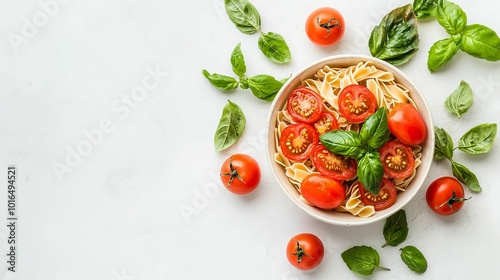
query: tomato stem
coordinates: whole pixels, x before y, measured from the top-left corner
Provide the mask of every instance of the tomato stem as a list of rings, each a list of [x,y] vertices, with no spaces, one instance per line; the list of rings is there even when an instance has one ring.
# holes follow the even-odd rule
[[[236,167],[235,169],[232,163],[232,155],[229,160],[229,162],[230,172],[222,174],[219,175],[222,176],[230,176],[230,178],[228,182],[228,186],[226,187],[230,188],[230,186],[235,177],[236,178],[242,182],[246,184],[246,183],[238,173]]]
[[[341,30],[342,28],[342,27],[338,20],[334,18],[332,18],[324,23],[321,23],[321,18],[319,17],[317,17],[317,22],[320,27],[327,29],[327,35],[323,37],[327,38],[329,37],[331,29],[338,26]]]
[[[438,209],[443,207],[446,205],[448,205],[454,212],[458,212],[457,211],[453,206],[453,204],[459,202],[463,202],[467,200],[471,199],[471,197],[467,198],[464,198],[456,197],[456,193],[453,189],[452,194],[452,195],[450,198],[440,205],[435,207],[435,209]]]

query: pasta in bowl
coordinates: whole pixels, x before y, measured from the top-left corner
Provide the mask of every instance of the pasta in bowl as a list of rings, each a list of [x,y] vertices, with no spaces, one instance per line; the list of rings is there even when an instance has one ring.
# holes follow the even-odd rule
[[[268,140],[268,159],[275,178],[283,192],[297,205],[309,214],[322,221],[338,225],[363,225],[386,218],[400,209],[415,196],[428,174],[434,153],[434,128],[431,115],[425,100],[418,90],[400,70],[385,62],[372,57],[356,55],[338,55],[317,61],[291,77],[284,85],[272,104],[269,115]],[[402,107],[409,107],[418,116],[425,133],[415,137],[415,129],[402,129],[396,120]],[[408,119],[410,125],[419,124],[418,120]],[[342,186],[339,194],[339,182]]]

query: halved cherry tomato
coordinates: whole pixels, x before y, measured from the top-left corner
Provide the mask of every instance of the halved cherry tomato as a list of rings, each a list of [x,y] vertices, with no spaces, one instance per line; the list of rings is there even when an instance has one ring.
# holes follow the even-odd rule
[[[391,133],[395,136],[402,142],[409,145],[417,145],[422,143],[426,139],[427,133],[427,128],[425,123],[421,115],[414,106],[408,103],[402,104],[397,104],[393,109],[388,115],[388,125]]]
[[[312,159],[313,163],[316,168],[321,174],[336,180],[347,180],[353,177],[357,169],[357,165],[354,159],[335,154],[331,152],[325,147],[322,145],[318,145],[313,151],[312,155]]]
[[[225,160],[221,167],[220,172],[221,180],[224,186],[232,193],[241,195],[249,193],[256,189],[261,179],[261,172],[257,161],[253,158],[245,154],[234,154]]]
[[[292,118],[294,120],[298,122],[313,123],[317,121],[320,117],[323,110],[323,105],[321,97],[317,93],[310,89],[305,87],[300,86],[295,89],[290,95],[288,99],[287,108],[288,112]]]
[[[339,97],[339,110],[342,116],[344,116],[349,122],[358,123],[362,122],[376,111],[377,107],[377,103],[376,98],[372,92],[366,87],[361,85],[353,84],[346,87],[340,92]]]
[[[307,159],[312,153],[313,149],[318,145],[319,137],[315,129],[311,125],[303,123],[296,123],[288,126],[282,131],[279,142],[282,151],[285,156],[289,159],[295,161],[303,161]]]
[[[306,20],[305,26],[305,30],[308,37],[314,44],[324,47],[332,45],[338,42],[343,37],[345,30],[345,24],[344,19],[340,12],[334,8],[328,7],[323,7],[315,10],[310,14]]]
[[[320,136],[321,135],[332,130],[338,129],[339,127],[337,120],[331,113],[324,111],[320,116],[320,117],[314,124],[314,126]]]
[[[381,160],[383,164],[384,172],[388,177],[393,178],[405,178],[409,176],[412,172],[414,168],[414,156],[410,147],[398,141],[390,141],[385,144],[379,151]]]
[[[296,235],[290,239],[287,245],[286,252],[287,258],[292,265],[297,268],[301,270],[308,270],[312,269],[316,267],[321,263],[324,256],[324,246],[322,242],[316,235],[309,233],[301,233]]]
[[[463,207],[464,201],[469,200],[464,197],[464,191],[463,187],[459,181],[455,178],[446,176],[437,179],[430,184],[426,192],[426,201],[431,210],[439,214],[444,215],[449,215],[453,214],[457,212]]]
[[[312,173],[303,179],[300,186],[300,190],[301,194],[308,202],[317,207],[323,209],[332,209],[337,207],[341,205],[345,198],[345,191],[343,185],[338,181],[322,175],[316,173]]]
[[[362,201],[365,205],[372,205],[376,211],[380,211],[388,208],[394,204],[396,199],[397,193],[394,184],[389,180],[383,177],[379,193],[375,195],[366,190],[360,182],[359,187],[360,197]]]

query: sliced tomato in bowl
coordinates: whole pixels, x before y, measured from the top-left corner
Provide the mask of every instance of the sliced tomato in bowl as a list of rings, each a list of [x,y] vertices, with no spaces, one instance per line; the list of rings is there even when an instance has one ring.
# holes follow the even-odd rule
[[[293,91],[288,98],[287,107],[288,112],[292,118],[294,120],[298,122],[313,123],[317,121],[320,117],[323,111],[323,107],[322,98],[317,93],[310,89],[305,87],[300,86]]]
[[[389,179],[383,178],[382,181],[379,193],[377,194],[373,194],[366,190],[362,184],[358,182],[359,186],[360,198],[365,205],[372,205],[376,211],[384,210],[388,208],[394,204],[396,200],[397,194],[394,184]]]
[[[340,93],[339,96],[339,110],[342,116],[348,121],[354,123],[359,123],[364,122],[364,120],[375,112],[377,108],[377,101],[375,95],[366,87],[361,85],[354,84],[346,86]]]
[[[405,178],[412,174],[414,167],[414,156],[411,147],[408,146],[398,141],[390,141],[385,144],[379,151],[380,155],[380,159],[383,165],[385,176],[392,178]]]
[[[331,152],[325,147],[322,145],[318,145],[313,151],[312,156],[312,160],[314,165],[319,172],[323,175],[336,180],[342,180],[340,181],[351,179],[354,175],[357,169],[357,164],[354,159],[335,154]]]
[[[303,161],[310,157],[312,153],[314,148],[318,145],[319,137],[317,132],[314,127],[308,124],[304,123],[295,123],[297,124],[292,124],[284,128],[281,134],[279,141],[280,147],[284,156],[290,160],[295,161]]]
[[[314,126],[319,135],[321,135],[329,131],[334,130],[339,128],[338,122],[336,118],[330,113],[326,111],[323,111],[318,120],[314,123]]]

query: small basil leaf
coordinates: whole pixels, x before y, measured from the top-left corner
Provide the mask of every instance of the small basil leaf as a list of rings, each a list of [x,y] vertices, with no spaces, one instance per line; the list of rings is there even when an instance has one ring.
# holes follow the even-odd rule
[[[425,272],[427,269],[428,264],[423,254],[415,247],[410,245],[400,249],[401,253],[400,255],[403,262],[413,271],[420,274]]]
[[[248,85],[252,92],[254,96],[260,99],[267,101],[272,101],[283,85],[283,82],[277,80],[273,77],[269,75],[261,74],[248,78]]]
[[[452,161],[452,172],[455,177],[461,182],[465,184],[472,192],[478,193],[482,190],[475,174],[463,165],[458,163],[454,161]]]
[[[371,193],[377,195],[379,192],[383,177],[384,172],[383,165],[380,159],[380,154],[377,152],[373,152],[369,153],[366,153],[362,158],[358,160],[357,171],[358,178],[359,180],[365,188],[367,190]]]
[[[346,264],[349,269],[355,273],[362,276],[367,276],[372,275],[374,270],[377,268],[385,270],[391,270],[380,266],[380,256],[376,250],[371,247],[362,245],[364,246],[355,246],[345,251],[341,255],[342,259]]]
[[[291,54],[288,46],[286,42],[282,36],[276,33],[270,32],[264,34],[259,37],[258,44],[259,48],[266,57],[270,60],[276,63],[287,63],[291,61]]]
[[[228,148],[237,142],[241,136],[245,128],[246,123],[246,119],[240,107],[236,104],[228,100],[228,104],[223,108],[222,115],[215,133],[214,138],[215,150],[218,152]]]
[[[234,49],[231,55],[231,63],[233,72],[239,77],[241,78],[245,75],[246,71],[246,66],[243,54],[241,50],[241,43],[239,43]]]
[[[434,158],[438,160],[445,158],[451,159],[453,155],[453,151],[454,149],[453,145],[453,141],[451,137],[445,130],[441,128],[435,127],[435,147]]]
[[[415,14],[417,18],[422,19],[430,18],[436,16],[437,12],[437,0],[414,0],[413,3],[413,9]]]
[[[384,247],[388,245],[393,246],[398,246],[401,242],[405,241],[408,235],[409,229],[407,223],[406,215],[405,211],[401,209],[397,212],[388,218],[387,218],[383,229],[383,233],[386,243],[381,247]]]
[[[437,8],[437,20],[442,27],[444,27],[448,34],[453,35],[458,34],[463,31],[467,23],[467,17],[465,13],[457,4],[450,2],[446,0],[442,0],[439,4]]]
[[[459,46],[461,50],[476,58],[484,59],[490,61],[496,61],[500,60],[500,39],[495,31],[485,26],[478,24],[469,25],[464,29]]]
[[[459,139],[458,148],[462,151],[472,155],[488,153],[491,148],[496,138],[497,130],[497,123],[491,124],[482,124],[472,128],[467,132]]]
[[[329,150],[333,153],[340,155],[354,158],[359,159],[363,157],[366,152],[363,143],[361,136],[357,133],[353,131],[335,130],[322,134],[320,137],[320,142]]]
[[[367,118],[364,123],[360,131],[361,139],[368,144],[373,150],[377,150],[383,145],[387,142],[390,136],[390,131],[388,126],[387,113],[385,107],[381,107],[372,115]]]
[[[260,30],[261,20],[260,15],[256,8],[247,0],[225,0],[225,9],[230,19],[242,33],[248,34],[252,34]]]
[[[235,78],[228,76],[215,73],[214,74],[210,74],[207,70],[203,69],[202,73],[208,80],[213,86],[221,90],[227,91],[235,89],[238,87],[238,82]]]
[[[450,94],[445,101],[445,106],[448,111],[459,118],[472,106],[473,102],[473,93],[471,88],[467,82],[461,81],[459,87]]]
[[[453,58],[454,55],[458,52],[459,48],[454,41],[452,37],[450,37],[438,41],[433,44],[428,53],[428,57],[427,64],[429,71],[433,72],[437,70]]]

